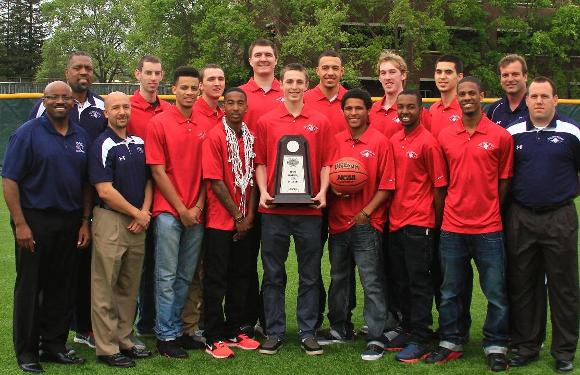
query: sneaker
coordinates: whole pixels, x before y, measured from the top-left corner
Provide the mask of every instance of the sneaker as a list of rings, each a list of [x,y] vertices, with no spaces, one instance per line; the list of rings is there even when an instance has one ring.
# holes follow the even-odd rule
[[[263,354],[271,355],[276,354],[282,345],[282,340],[281,340],[276,337],[269,337],[265,342],[260,345],[259,350],[260,353]]]
[[[96,348],[93,332],[89,332],[85,333],[76,333],[75,337],[73,339],[75,343],[84,344],[88,346],[93,349]]]
[[[182,336],[177,339],[179,344],[183,349],[188,350],[198,350],[207,348],[205,343],[198,340],[192,336],[191,335],[183,334]]]
[[[142,350],[146,350],[146,346],[145,343],[138,338],[132,333],[129,336],[129,340],[133,343],[134,347],[135,347]]]
[[[365,336],[367,335],[369,330],[368,325],[364,325],[360,328],[359,333],[361,336]]]
[[[205,352],[217,359],[224,359],[229,358],[234,356],[234,352],[222,341],[219,341],[212,344],[207,344],[206,347]]]
[[[302,348],[305,350],[306,354],[311,355],[319,355],[323,354],[323,350],[316,340],[312,337],[309,337],[302,340],[301,343]]]
[[[406,363],[416,363],[425,358],[429,355],[430,351],[427,347],[414,342],[410,342],[405,346],[403,350],[399,352],[395,355],[395,360]]]
[[[198,330],[195,330],[193,334],[191,335],[194,340],[200,342],[204,344],[206,343],[206,339],[204,335],[204,330]]]
[[[502,353],[490,353],[487,357],[487,362],[488,366],[492,372],[497,372],[506,371],[508,368],[508,361],[506,355]]]
[[[176,340],[169,340],[167,341],[157,340],[156,347],[159,354],[169,358],[176,358],[183,359],[188,358],[188,353],[182,349]]]
[[[317,338],[318,344],[323,346],[326,345],[341,343],[345,343],[354,340],[354,334],[343,336],[337,331],[331,328],[327,330],[323,330],[317,333]]]
[[[443,364],[447,362],[455,360],[459,358],[463,355],[463,352],[453,351],[446,348],[440,346],[437,350],[432,352],[425,358],[424,362],[428,364]]]
[[[257,338],[263,338],[267,339],[267,335],[266,335],[264,330],[260,323],[258,322],[254,327],[254,337]]]
[[[132,359],[142,359],[147,358],[152,356],[152,352],[145,347],[144,348],[138,347],[136,345],[129,349],[121,349],[120,351],[123,355]]]
[[[409,342],[411,338],[410,334],[406,333],[400,333],[397,335],[392,339],[385,342],[385,350],[393,352],[397,352],[403,350],[403,349]]]
[[[97,361],[107,364],[109,366],[113,367],[126,368],[135,367],[135,363],[134,360],[120,353],[117,353],[113,355],[97,355]]]
[[[362,360],[369,361],[373,361],[382,358],[384,351],[383,347],[375,343],[370,342],[372,343],[367,344],[367,346],[365,350],[361,355]]]
[[[260,343],[244,334],[241,334],[236,337],[226,340],[225,344],[230,347],[236,347],[245,350],[255,350],[260,347]]]

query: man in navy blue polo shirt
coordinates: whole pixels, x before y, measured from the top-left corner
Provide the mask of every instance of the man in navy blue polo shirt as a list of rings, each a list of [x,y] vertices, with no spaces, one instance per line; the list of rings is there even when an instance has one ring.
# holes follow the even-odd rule
[[[17,362],[22,370],[28,372],[43,372],[39,359],[65,364],[80,364],[85,360],[66,352],[65,345],[71,318],[72,294],[78,248],[86,247],[90,240],[89,218],[91,207],[91,194],[86,182],[87,154],[90,141],[87,132],[68,119],[73,102],[71,89],[65,82],[55,81],[46,86],[42,105],[46,108],[46,115],[26,122],[10,137],[2,170],[4,197],[9,210],[16,243],[16,278],[14,298],[13,338]],[[42,336],[43,355],[39,357],[39,345]]]
[[[513,367],[524,366],[538,359],[543,337],[542,333],[546,318],[536,306],[540,303],[546,304],[545,299],[536,299],[538,285],[535,281],[538,275],[547,275],[552,325],[552,337],[551,354],[556,360],[556,371],[561,372],[572,372],[579,331],[579,291],[577,243],[578,237],[578,221],[574,201],[578,191],[578,173],[580,169],[580,130],[577,124],[561,117],[555,112],[558,99],[555,85],[551,79],[544,77],[537,77],[530,83],[526,99],[530,114],[524,120],[507,128],[514,140],[515,150],[514,176],[512,182],[513,203],[509,209],[507,219],[507,243],[509,292],[511,312],[512,346],[518,351],[509,364]]]
[[[513,123],[523,121],[528,114],[528,109],[525,102],[527,74],[527,65],[524,58],[516,54],[509,54],[502,58],[498,64],[498,70],[500,77],[500,84],[506,95],[499,100],[491,104],[487,110],[487,117],[496,123],[506,128]]]
[[[145,250],[145,239],[151,216],[152,190],[150,175],[145,163],[144,142],[140,137],[127,134],[127,125],[129,121],[131,109],[129,97],[123,93],[113,92],[107,96],[105,103],[105,114],[108,120],[108,128],[97,138],[92,147],[89,164],[89,173],[90,181],[96,188],[99,198],[98,205],[94,207],[93,232],[93,246],[91,276],[92,286],[92,323],[98,360],[114,367],[135,367],[133,359],[149,357],[152,353],[142,346],[135,346],[130,337],[136,309],[137,296]]]

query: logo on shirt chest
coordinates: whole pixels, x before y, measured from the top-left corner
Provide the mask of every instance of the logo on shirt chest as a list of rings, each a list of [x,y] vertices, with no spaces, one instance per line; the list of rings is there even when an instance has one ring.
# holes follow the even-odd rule
[[[305,130],[311,133],[317,133],[319,129],[316,125],[312,124],[308,124],[304,126],[304,128]]]
[[[406,152],[407,157],[410,159],[418,159],[419,157],[418,153],[417,153],[414,151],[410,150]]]
[[[518,150],[523,150],[523,144],[518,144],[520,145],[516,145],[515,149]]]
[[[144,152],[143,148],[141,146],[137,146],[136,149],[139,153],[143,154]]]
[[[459,120],[460,118],[461,117],[455,114],[453,116],[452,114],[449,118],[449,119],[451,122],[455,122]]]
[[[124,155],[120,156],[118,158],[119,161],[124,161],[126,160],[126,156]]]
[[[202,132],[198,133],[198,137],[200,140],[204,140],[206,137],[206,132],[204,131],[200,131]]]
[[[75,147],[75,152],[78,153],[85,153],[85,147],[83,143],[79,141],[77,141]]]
[[[548,141],[554,144],[564,143],[564,138],[560,136],[551,136],[547,138]]]
[[[100,112],[96,110],[92,110],[87,114],[92,117],[96,119],[102,117],[101,112]]]
[[[370,150],[362,150],[360,153],[360,155],[366,158],[371,158],[377,155],[372,151]]]
[[[486,141],[479,143],[478,146],[480,148],[488,151],[492,151],[496,148],[494,144],[490,142]]]
[[[402,122],[401,121],[398,117],[396,117],[392,119],[393,122],[398,124]]]

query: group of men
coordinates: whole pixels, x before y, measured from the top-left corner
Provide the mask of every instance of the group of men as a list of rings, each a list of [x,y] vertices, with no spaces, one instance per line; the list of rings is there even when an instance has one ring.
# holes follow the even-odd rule
[[[249,47],[249,62],[255,74],[246,84],[226,90],[225,72],[217,65],[176,68],[172,83],[175,106],[160,99],[157,94],[164,73],[159,58],[144,55],[134,73],[141,86],[131,97],[115,91],[104,100],[90,92],[92,61],[84,52],[72,53],[65,72],[67,82],[51,82],[30,117],[10,138],[2,173],[5,196],[15,237],[17,274],[14,304],[14,344],[18,366],[26,372],[42,372],[41,360],[73,365],[85,362],[66,343],[70,326],[76,331],[75,341],[96,347],[97,360],[113,367],[129,367],[152,354],[135,335],[155,334],[157,352],[169,358],[187,358],[187,349],[203,349],[214,358],[232,358],[233,348],[277,354],[285,340],[285,263],[293,236],[299,273],[297,313],[299,343],[308,355],[323,355],[322,345],[353,340],[356,335],[351,318],[356,303],[355,267],[363,288],[366,347],[361,355],[363,360],[379,360],[385,351],[395,351],[398,362],[440,364],[460,358],[469,335],[473,258],[488,305],[483,345],[489,368],[497,372],[536,361],[545,337],[547,288],[553,325],[551,350],[558,372],[572,371],[578,336],[577,218],[573,200],[577,194],[580,163],[580,128],[556,112],[557,92],[552,80],[538,76],[527,85],[527,65],[522,57],[509,54],[497,64],[505,96],[483,113],[481,81],[464,73],[460,59],[446,55],[437,60],[434,77],[442,99],[425,111],[419,91],[403,89],[409,73],[404,58],[392,52],[382,52],[376,68],[385,96],[374,104],[366,90],[342,88],[343,62],[335,51],[321,53],[316,70],[320,83],[310,90],[307,70],[300,64],[286,64],[276,80],[277,48],[270,40],[259,39]],[[312,204],[297,206],[276,205],[280,142],[290,136],[307,144]],[[329,185],[329,172],[334,162],[343,157],[357,158],[369,175],[366,183],[358,193],[342,194]],[[324,243],[328,240],[331,279],[327,299],[320,270]],[[433,350],[432,307],[434,298],[439,312],[438,346]],[[260,254],[264,273],[260,288],[256,264]],[[326,302],[330,327],[321,331]],[[285,146],[294,153],[301,143],[292,140]],[[260,344],[256,339],[261,329],[266,337]]]

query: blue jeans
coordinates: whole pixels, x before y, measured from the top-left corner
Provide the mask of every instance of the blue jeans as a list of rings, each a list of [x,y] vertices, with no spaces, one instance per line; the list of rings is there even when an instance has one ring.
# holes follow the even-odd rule
[[[460,297],[464,294],[470,261],[473,257],[479,273],[481,288],[488,302],[486,320],[483,327],[484,340],[483,345],[486,355],[492,353],[506,353],[509,338],[508,333],[509,318],[506,276],[506,258],[502,232],[495,232],[479,234],[463,234],[441,231],[440,242],[440,255],[443,280],[441,291],[440,320],[440,345],[451,350],[462,351],[465,337],[467,333],[461,321],[464,312]]]
[[[320,280],[319,274],[320,270],[321,248],[320,234],[321,216],[262,214],[262,243],[261,254],[264,272],[262,286],[266,330],[266,334],[270,337],[276,337],[280,340],[284,339],[286,328],[285,301],[285,292],[286,280],[285,265],[288,255],[291,234],[294,239],[298,265],[299,282],[296,312],[300,339],[303,339],[314,336],[316,324],[318,319]]]
[[[181,318],[181,314],[187,298],[189,286],[195,272],[200,253],[204,230],[204,225],[195,225],[189,228],[184,227],[179,219],[168,213],[159,214],[154,222],[155,244],[155,295],[156,313],[155,332],[158,339],[163,341],[172,340],[182,335],[183,325]]]
[[[351,265],[353,259],[359,270],[360,277],[364,292],[364,318],[369,330],[367,341],[378,341],[382,343],[382,335],[385,327],[386,309],[384,286],[384,278],[381,242],[381,234],[369,224],[365,225],[355,225],[346,231],[336,234],[331,234],[329,238],[329,253],[331,268],[331,282],[328,300],[329,312],[328,316],[332,328],[345,337],[347,328],[350,324],[349,315],[351,305],[352,287],[351,279],[353,270]]]

